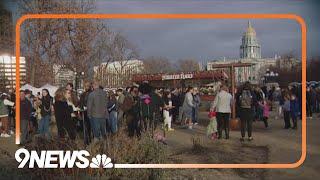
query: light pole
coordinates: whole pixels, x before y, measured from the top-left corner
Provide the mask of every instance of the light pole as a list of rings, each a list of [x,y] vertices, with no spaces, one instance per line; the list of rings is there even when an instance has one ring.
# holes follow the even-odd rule
[[[266,74],[265,72],[263,79],[265,84],[266,83],[267,83],[272,79],[279,76],[279,74],[269,70],[268,68],[266,72]]]
[[[83,72],[77,73],[79,72],[74,72],[75,78],[75,90],[78,90],[79,88],[83,88],[83,78],[85,74],[85,72],[81,71]]]

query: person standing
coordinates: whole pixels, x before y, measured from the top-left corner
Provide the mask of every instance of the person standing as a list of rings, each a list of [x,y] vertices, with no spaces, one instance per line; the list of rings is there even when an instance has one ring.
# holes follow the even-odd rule
[[[310,87],[307,87],[306,98],[306,104],[307,118],[313,119],[312,118],[312,93]]]
[[[193,100],[195,107],[193,109],[193,116],[192,121],[194,125],[197,125],[198,123],[198,118],[199,110],[200,102],[201,102],[198,88],[194,88],[193,99]]]
[[[284,129],[289,129],[291,127],[290,120],[290,96],[287,94],[284,95],[284,100],[282,108],[283,109],[284,121],[285,126]]]
[[[129,137],[134,137],[135,135],[138,137],[140,137],[141,133],[141,128],[139,127],[140,117],[141,119],[140,108],[140,101],[138,87],[133,86],[130,90],[130,95],[127,95],[124,101],[124,107],[127,120],[128,132]]]
[[[41,114],[41,120],[39,121],[38,130],[41,136],[49,137],[50,136],[49,131],[49,126],[51,118],[51,113],[53,102],[52,98],[50,95],[48,90],[47,89],[43,89],[42,91],[41,106],[40,104]]]
[[[124,103],[125,96],[122,89],[118,89],[117,88],[116,93],[118,108],[117,116],[118,120],[117,119],[118,123],[118,127],[120,128],[122,126],[124,119],[124,111],[122,107],[123,107],[123,103]]]
[[[179,123],[182,124],[183,122],[184,117],[183,116],[183,103],[185,98],[185,94],[186,94],[184,90],[184,88],[179,88],[178,93],[179,102],[177,106],[178,108],[179,113],[178,118]]]
[[[218,139],[221,139],[222,137],[222,129],[224,126],[225,134],[225,138],[228,139],[229,139],[229,121],[232,107],[233,99],[232,95],[228,92],[228,87],[224,85],[221,88],[219,93],[217,94],[211,107],[211,111],[215,111],[217,112],[218,134]]]
[[[79,99],[77,95],[77,92],[73,89],[73,85],[72,83],[69,83],[66,85],[66,89],[70,91],[71,93],[71,99],[68,101],[71,101],[75,107],[78,107],[80,103]]]
[[[87,146],[91,141],[92,137],[91,130],[90,119],[88,118],[87,109],[87,103],[89,94],[92,92],[92,87],[91,83],[87,82],[86,82],[84,86],[85,88],[85,92],[82,93],[80,97],[80,109],[82,110],[83,116],[83,122],[84,130],[83,128],[84,134],[84,142]]]
[[[93,87],[94,91],[89,94],[87,105],[87,111],[91,124],[92,129],[93,127],[94,141],[97,141],[101,139],[106,136],[106,118],[108,117],[107,104],[108,104],[107,99],[107,95],[104,91],[103,89],[99,88],[100,86],[98,82],[93,82]]]
[[[73,112],[73,108],[67,104],[67,98],[71,98],[71,93],[70,91],[63,88],[59,88],[56,92],[55,94],[54,113],[55,116],[58,133],[59,138],[65,138],[65,132],[67,132],[69,137],[71,140],[75,140],[76,136],[74,120],[73,122],[72,119],[71,115]]]
[[[190,129],[192,129],[192,108],[196,107],[195,106],[193,102],[193,87],[189,87],[186,94],[185,95],[184,101],[183,104],[183,115],[185,119],[184,124],[189,126],[187,127]]]
[[[28,136],[29,134],[30,121],[32,109],[32,105],[30,101],[25,97],[25,93],[24,91],[20,91],[20,114],[21,132],[21,144],[25,144],[29,138]]]
[[[3,93],[0,97],[0,122],[2,123],[1,132],[1,137],[10,137],[9,127],[10,129],[9,120],[9,108],[7,107],[11,107],[11,109],[14,105],[14,102],[8,100],[8,98],[7,94]]]
[[[267,101],[265,100],[261,103],[259,103],[260,105],[263,109],[263,119],[262,119],[266,128],[270,127],[269,126],[268,122],[270,111],[270,107]]]
[[[254,94],[251,89],[251,84],[248,82],[246,82],[243,87],[242,89],[237,96],[237,105],[240,109],[240,113],[241,131],[241,136],[240,141],[244,141],[245,135],[246,130],[247,130],[248,138],[249,141],[253,140],[252,135],[252,123],[254,118],[253,113],[253,106],[256,104],[258,104],[254,95]],[[259,107],[262,111],[261,116],[263,117],[263,107]],[[262,98],[262,102],[264,101]]]
[[[163,97],[164,104],[163,109],[164,124],[164,128],[169,131],[173,131],[174,130],[171,125],[172,121],[172,119],[173,111],[172,111],[174,107],[172,105],[171,95],[170,91],[165,91]]]
[[[292,129],[297,129],[297,120],[298,114],[300,110],[299,109],[298,100],[297,100],[295,95],[293,94],[291,95],[290,106],[290,113],[293,125]]]
[[[110,130],[113,134],[117,132],[118,127],[117,126],[117,122],[118,118],[117,117],[117,113],[118,107],[117,100],[113,91],[109,91],[109,95],[108,106],[107,105],[109,115],[108,122],[108,126]]]

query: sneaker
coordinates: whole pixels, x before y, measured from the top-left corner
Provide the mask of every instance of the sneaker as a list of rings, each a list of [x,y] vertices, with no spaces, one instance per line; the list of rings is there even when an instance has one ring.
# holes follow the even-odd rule
[[[12,135],[16,134],[13,132],[15,131],[10,130],[9,134]]]
[[[188,129],[192,129],[192,125],[190,125],[189,124]]]
[[[195,124],[194,122],[194,125],[198,125],[197,121]]]
[[[253,139],[254,138],[250,137],[249,136],[248,141],[252,141]]]

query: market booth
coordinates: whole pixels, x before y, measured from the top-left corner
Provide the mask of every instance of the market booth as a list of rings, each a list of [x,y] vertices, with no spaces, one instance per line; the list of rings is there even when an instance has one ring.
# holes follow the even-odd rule
[[[224,82],[228,80],[228,76],[225,72],[221,70],[216,70],[218,71],[206,71],[190,72],[186,72],[167,74],[139,74],[133,75],[132,80],[134,82],[138,83],[138,84],[144,81],[148,81],[153,87],[164,88],[176,88],[192,86],[202,87],[208,84],[213,82],[222,81]]]

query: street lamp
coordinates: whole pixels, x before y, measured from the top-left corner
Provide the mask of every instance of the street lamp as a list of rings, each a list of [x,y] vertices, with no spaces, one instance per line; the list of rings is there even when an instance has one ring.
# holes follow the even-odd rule
[[[83,80],[85,73],[86,72],[81,71],[83,72],[81,72],[77,73],[79,72],[74,72],[75,78],[75,89],[78,90],[79,88],[83,88]]]
[[[279,75],[279,74],[269,70],[268,68],[264,76],[264,81],[266,84],[269,80],[270,82],[270,78],[278,77]]]

